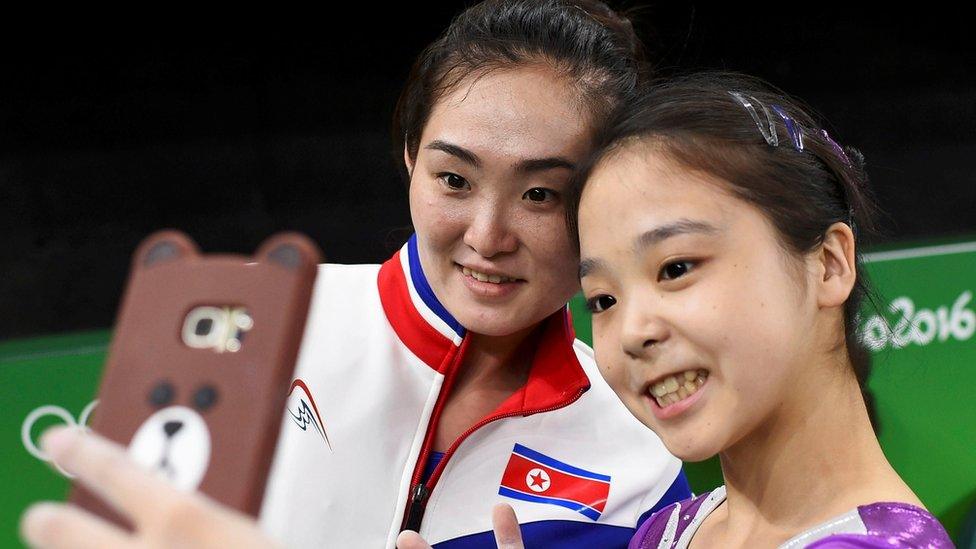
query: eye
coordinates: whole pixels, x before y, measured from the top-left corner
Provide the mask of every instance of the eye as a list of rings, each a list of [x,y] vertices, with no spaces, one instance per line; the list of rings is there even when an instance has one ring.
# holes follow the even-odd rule
[[[535,203],[541,203],[553,200],[557,197],[557,193],[550,189],[537,187],[527,190],[521,197]]]
[[[611,307],[616,303],[616,299],[612,296],[604,294],[586,300],[586,307],[591,313],[595,314],[603,312]]]
[[[664,280],[670,280],[678,278],[688,273],[692,268],[695,262],[689,261],[677,261],[666,264],[661,270],[659,274],[659,279]]]
[[[194,405],[197,409],[202,411],[207,409],[215,403],[217,399],[217,391],[211,386],[207,385],[198,389],[194,395],[193,400]]]
[[[175,394],[175,390],[169,382],[164,381],[157,384],[151,391],[148,397],[150,404],[156,407],[165,406],[173,400]]]
[[[464,190],[470,188],[470,184],[465,178],[453,173],[437,174],[437,178],[443,181],[446,186],[453,190]]]

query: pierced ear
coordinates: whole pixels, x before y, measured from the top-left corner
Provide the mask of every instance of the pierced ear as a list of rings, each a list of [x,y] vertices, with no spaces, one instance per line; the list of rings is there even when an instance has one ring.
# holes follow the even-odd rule
[[[276,234],[261,244],[254,257],[260,261],[274,263],[291,270],[314,268],[321,260],[321,254],[317,246],[305,235],[293,232]]]
[[[842,306],[849,296],[856,282],[855,257],[855,239],[850,227],[846,223],[836,222],[827,229],[819,252],[820,270],[822,276],[819,282],[818,302],[821,307],[835,307]]]
[[[133,269],[143,269],[183,258],[196,256],[199,252],[195,243],[184,233],[174,230],[164,230],[153,233],[141,242],[134,255]]]

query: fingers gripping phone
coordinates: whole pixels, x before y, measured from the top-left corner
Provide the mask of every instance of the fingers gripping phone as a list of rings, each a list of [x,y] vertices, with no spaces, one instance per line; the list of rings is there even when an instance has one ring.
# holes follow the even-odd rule
[[[178,231],[162,231],[149,236],[137,249],[118,316],[91,429],[127,447],[130,457],[186,490],[199,490],[220,502],[254,516],[258,514],[306,318],[320,253],[308,238],[292,232],[273,236],[262,244],[253,257],[201,254],[191,239]],[[127,523],[86,490],[76,485],[69,500],[116,522]]]

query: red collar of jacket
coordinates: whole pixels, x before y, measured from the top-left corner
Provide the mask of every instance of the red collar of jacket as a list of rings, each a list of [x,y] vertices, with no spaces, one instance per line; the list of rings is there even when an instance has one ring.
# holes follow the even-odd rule
[[[437,372],[446,375],[462,362],[466,330],[441,304],[427,282],[417,254],[416,234],[400,250],[381,266],[378,278],[379,295],[387,318],[400,339],[416,356]],[[538,338],[527,382],[496,409],[492,416],[504,414],[530,413],[563,406],[575,399],[591,385],[572,346],[575,338],[568,307],[564,307],[543,320],[543,327],[532,336]]]

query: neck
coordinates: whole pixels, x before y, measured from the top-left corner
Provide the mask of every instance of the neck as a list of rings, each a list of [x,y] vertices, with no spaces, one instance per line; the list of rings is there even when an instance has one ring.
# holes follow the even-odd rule
[[[522,332],[502,337],[493,337],[468,332],[465,355],[449,393],[437,426],[434,447],[437,451],[446,451],[462,433],[494,410],[527,382],[531,363],[534,339],[532,334],[534,327]]]
[[[541,329],[541,325],[535,325],[511,334],[500,336],[492,336],[475,333],[468,333],[469,342],[463,365],[459,373],[456,387],[460,388],[472,384],[486,388],[502,385],[511,386],[513,390],[521,386],[527,378],[532,361],[534,333]]]
[[[871,426],[858,383],[846,362],[835,357],[804,370],[808,374],[797,380],[793,395],[752,432],[719,455],[727,490],[725,521],[730,535],[737,537],[735,533],[766,532],[768,537],[778,537],[784,540],[804,530],[858,506],[876,501],[871,498],[880,494],[899,494],[897,486],[904,486],[885,458]]]

